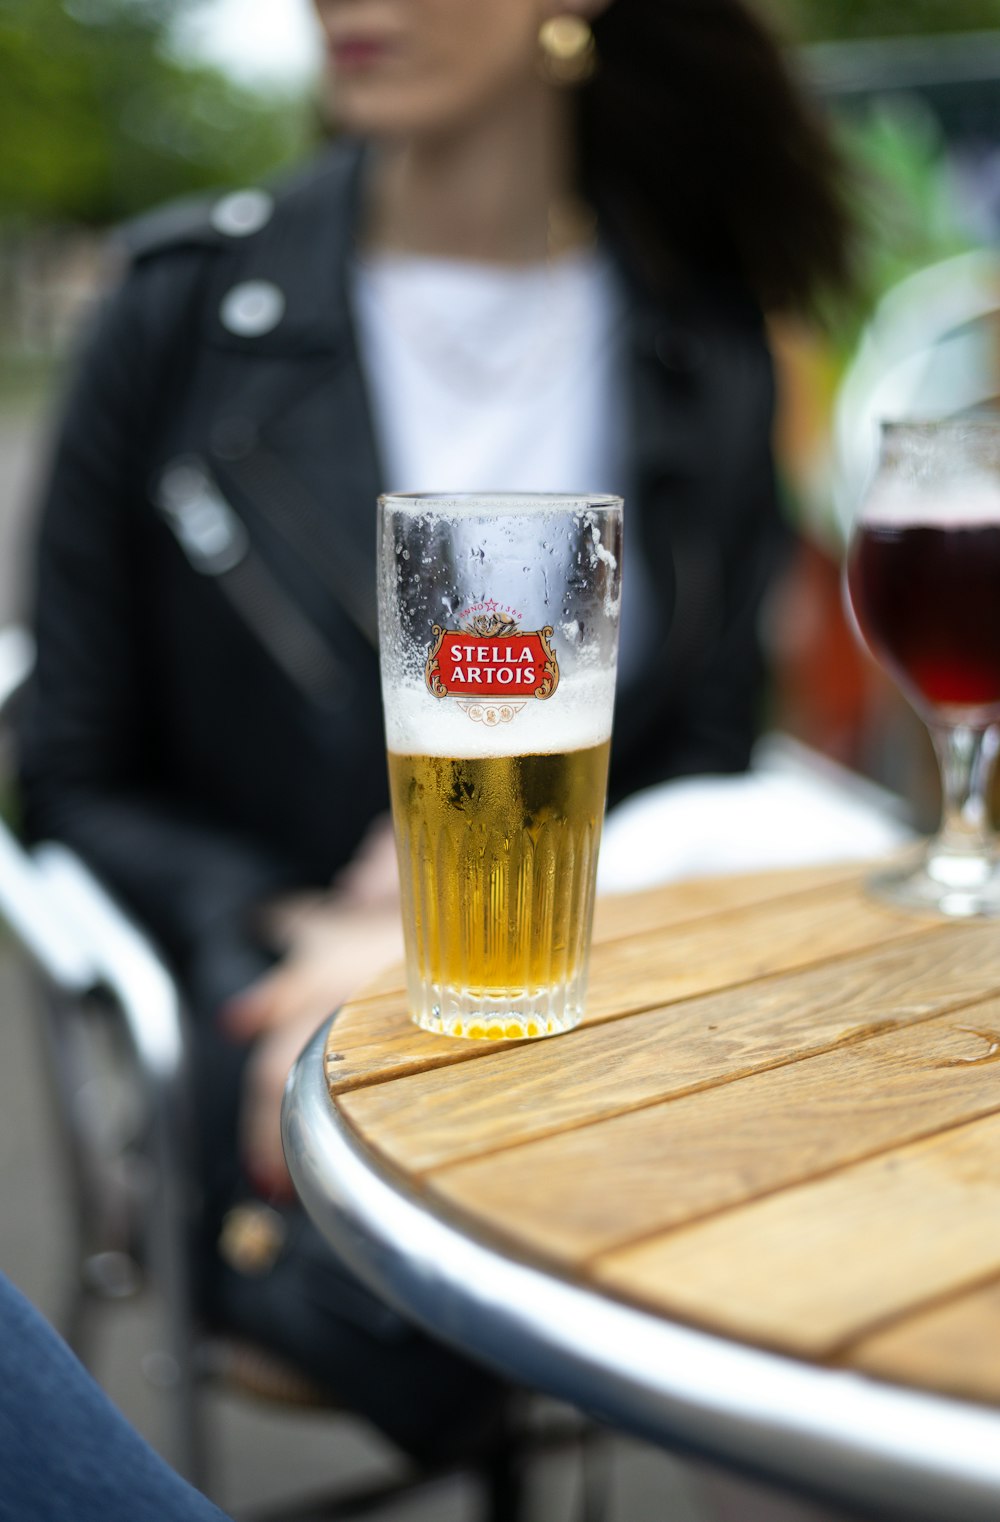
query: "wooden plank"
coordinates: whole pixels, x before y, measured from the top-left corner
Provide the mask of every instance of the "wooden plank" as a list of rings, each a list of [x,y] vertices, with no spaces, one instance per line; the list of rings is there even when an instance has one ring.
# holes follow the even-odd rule
[[[345,1104],[345,1111],[373,1142],[415,1169],[434,1167],[629,1109],[836,1044],[882,1022],[901,1023],[931,1015],[946,1005],[972,998],[1000,979],[997,939],[980,926],[940,927],[932,936],[878,953],[858,965],[847,958],[810,972],[713,996],[710,1000],[656,1010],[628,1022],[627,1032],[612,1025],[578,1032],[557,1041],[502,1048],[484,1064],[458,1074],[428,1072],[423,1079],[394,1080],[391,1092],[376,1089]],[[401,1062],[415,1049],[411,1035],[399,1043]],[[469,1051],[468,1043],[447,1042],[444,1055]],[[371,1061],[363,1036],[355,1060]]]
[[[1000,1282],[996,1281],[915,1316],[910,1316],[850,1347],[842,1360],[850,1366],[885,1379],[924,1387],[959,1397],[1000,1404]]]
[[[846,881],[861,881],[869,869],[848,863],[717,877],[687,879],[636,893],[611,895],[599,898],[595,908],[593,939],[594,944],[716,913],[733,907],[742,907]],[[350,1003],[358,1005],[394,992],[402,995],[406,985],[402,963],[396,963],[368,985]]]
[[[411,1020],[403,994],[390,992],[345,1005],[338,1013],[330,1029],[324,1053],[325,1076],[331,1095],[336,1096],[373,1080],[467,1062],[491,1051],[505,1050],[506,1042],[460,1040],[423,1031]]]
[[[908,1025],[1000,985],[1000,939],[983,926],[949,926],[921,940],[659,1010],[550,1041],[508,1048],[463,1071],[434,1070],[342,1096],[342,1110],[368,1141],[414,1172],[437,1168],[615,1115],[828,1049],[884,1027]]]
[[[989,1034],[1000,1025],[1000,999],[715,1088],[433,1173],[433,1189],[448,1201],[537,1254],[575,1264],[632,1241],[682,1224],[1000,1108],[995,1062],[1000,1042]],[[947,970],[922,962],[912,969],[911,995],[932,995],[924,976],[946,1002],[955,990],[949,973],[969,942],[958,936]],[[898,984],[882,957],[880,988],[886,1009],[897,1008]],[[993,974],[1000,973],[1000,947],[995,948]],[[979,979],[966,969],[966,990]]]
[[[1000,1273],[1000,1115],[971,1123],[629,1249],[596,1259],[590,1273],[605,1287],[645,1303],[663,1313],[696,1321],[714,1330],[812,1358],[829,1358],[879,1323]]]
[[[595,910],[594,944],[613,940],[735,908],[745,907],[845,882],[860,883],[868,873],[856,864],[837,864],[814,867],[719,877],[692,878],[636,893],[607,896],[598,899]]]
[[[663,929],[659,928],[594,947],[584,1026],[596,1024],[772,974],[776,974],[893,941],[908,941],[940,934],[947,927],[893,911],[869,900],[854,880],[760,903]],[[404,999],[386,995],[380,1000],[345,1005],[330,1034],[327,1060],[335,1094],[395,1074],[420,1071],[485,1055],[491,1045],[449,1040],[447,1051],[411,1024]],[[580,1037],[577,1032],[556,1039],[562,1044]]]
[[[656,929],[599,947],[594,960],[588,1006],[595,1018],[606,1018],[621,1011],[652,1007],[813,964],[895,940],[912,939],[940,932],[941,922],[925,922],[873,902],[852,882],[732,910],[663,930]]]

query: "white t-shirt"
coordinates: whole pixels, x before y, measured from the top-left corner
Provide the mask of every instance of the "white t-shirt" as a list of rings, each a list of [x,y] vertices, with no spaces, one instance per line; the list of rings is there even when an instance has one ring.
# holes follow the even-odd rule
[[[587,250],[539,265],[508,267],[402,255],[381,255],[356,261],[352,271],[352,294],[362,359],[386,481],[393,491],[490,491],[624,492],[621,339],[624,305],[611,264],[600,252]],[[627,532],[620,674],[627,679],[641,640],[644,577],[632,563]]]
[[[589,251],[539,265],[508,267],[433,258],[384,255],[355,264],[353,293],[363,356],[386,476],[393,489],[448,491],[502,490],[611,491],[618,487],[615,341],[620,305],[612,273],[603,257]]]

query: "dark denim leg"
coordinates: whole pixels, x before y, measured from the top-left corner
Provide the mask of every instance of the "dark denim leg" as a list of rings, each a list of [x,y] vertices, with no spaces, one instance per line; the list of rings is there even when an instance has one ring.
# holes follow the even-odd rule
[[[0,1522],[190,1522],[225,1522],[224,1514],[171,1470],[128,1423],[45,1321],[0,1274]]]

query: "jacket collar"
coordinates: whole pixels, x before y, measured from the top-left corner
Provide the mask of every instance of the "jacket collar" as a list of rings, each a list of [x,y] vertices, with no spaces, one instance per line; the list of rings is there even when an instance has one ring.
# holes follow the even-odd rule
[[[375,500],[384,483],[350,314],[349,271],[362,185],[363,153],[355,145],[338,146],[280,196],[268,226],[219,263],[205,310],[206,345],[238,362],[225,364],[206,449],[212,469],[257,539],[283,541],[286,559],[308,583],[320,583],[367,641],[375,639]],[[284,303],[280,320],[265,334],[235,334],[223,321],[227,296],[253,282],[264,282],[280,291]]]

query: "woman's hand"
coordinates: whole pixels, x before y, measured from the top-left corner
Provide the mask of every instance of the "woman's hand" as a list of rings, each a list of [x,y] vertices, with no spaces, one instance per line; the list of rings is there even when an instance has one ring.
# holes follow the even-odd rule
[[[294,1023],[298,1025],[311,1019],[314,1027],[387,966],[402,956],[403,944],[398,906],[357,908],[351,904],[332,899],[310,909],[308,917],[301,920],[298,934],[280,964],[226,1004],[222,1017],[227,1033],[236,1041],[249,1041]]]
[[[228,1002],[220,1016],[229,1035],[236,1041],[257,1043],[247,1065],[241,1109],[242,1148],[248,1174],[262,1192],[285,1194],[291,1190],[280,1143],[280,1105],[287,1075],[294,1060],[321,1021],[402,954],[403,946],[398,904],[398,882],[391,828],[386,820],[377,821],[329,894],[302,895],[277,901],[265,910],[266,931],[273,943],[287,948],[280,965]]]
[[[402,935],[398,909],[340,909],[327,909],[325,928],[320,930],[318,920],[282,964],[246,991],[227,1011],[228,1028],[239,1040],[257,1039],[245,1073],[240,1120],[242,1152],[247,1173],[259,1191],[283,1196],[292,1193],[280,1142],[280,1107],[287,1075],[298,1054],[324,1018],[402,954]]]

